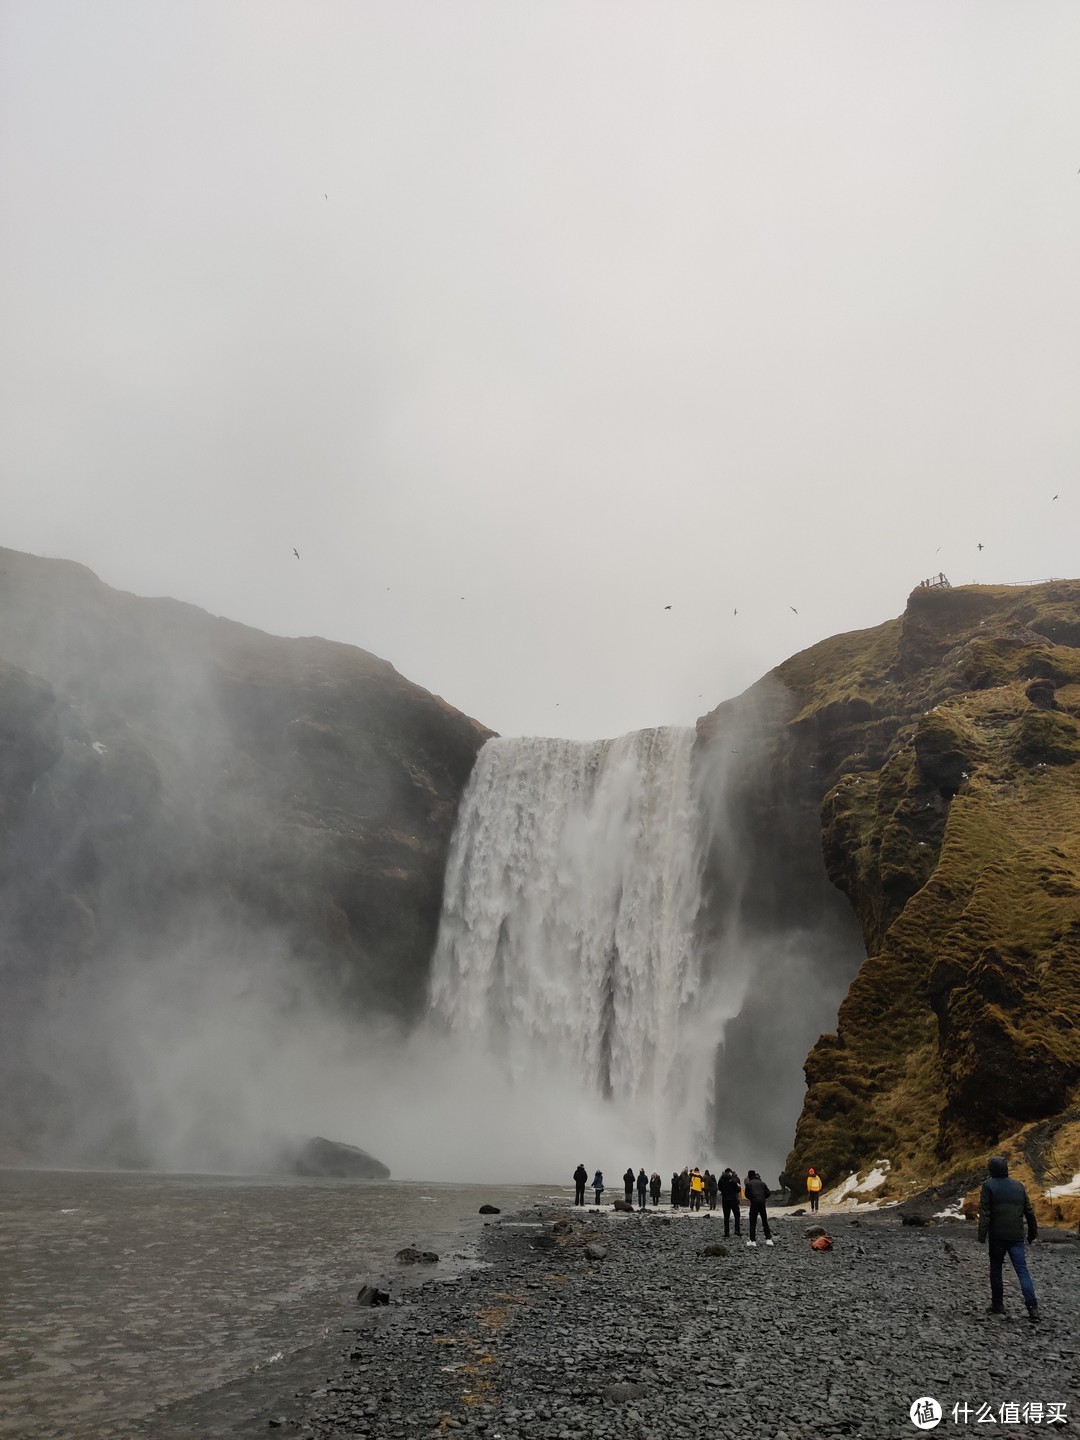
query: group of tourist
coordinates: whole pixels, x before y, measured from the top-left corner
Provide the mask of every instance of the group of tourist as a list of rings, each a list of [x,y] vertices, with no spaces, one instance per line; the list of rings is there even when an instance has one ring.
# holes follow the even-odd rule
[[[1025,1238],[1030,1245],[1038,1236],[1036,1216],[1023,1184],[1009,1177],[1007,1159],[999,1155],[989,1159],[988,1176],[979,1195],[978,1240],[989,1245],[991,1305],[990,1314],[1005,1315],[1003,1272],[1004,1259],[1009,1259],[1015,1271],[1030,1320],[1036,1323],[1040,1317],[1034,1286],[1025,1259]],[[700,1210],[704,1204],[713,1211],[719,1199],[723,1212],[725,1237],[741,1235],[741,1198],[749,1204],[749,1247],[756,1248],[757,1225],[760,1220],[766,1246],[774,1246],[765,1205],[772,1193],[756,1171],[748,1169],[745,1182],[728,1166],[716,1177],[710,1171],[688,1166],[671,1176],[670,1205],[676,1209]],[[643,1167],[636,1174],[630,1166],[623,1175],[624,1203],[631,1206],[636,1189],[639,1210],[646,1210],[646,1195],[650,1196],[654,1207],[659,1205],[663,1186],[658,1172],[647,1175]],[[823,1182],[813,1167],[805,1180],[812,1213],[818,1211]],[[582,1162],[574,1172],[575,1205],[584,1206],[588,1173]],[[597,1205],[605,1190],[603,1172],[597,1169],[592,1184]]]
[[[669,1192],[671,1208],[698,1211],[704,1206],[713,1211],[719,1203],[722,1208],[725,1237],[730,1237],[733,1225],[735,1236],[742,1237],[742,1199],[749,1205],[749,1230],[748,1247],[756,1248],[759,1220],[767,1247],[774,1246],[765,1204],[772,1193],[755,1169],[748,1170],[745,1181],[729,1166],[718,1176],[707,1169],[688,1166],[672,1175]],[[661,1176],[655,1171],[648,1175],[643,1167],[636,1173],[629,1166],[623,1176],[624,1203],[632,1206],[636,1190],[638,1210],[646,1210],[648,1196],[654,1207],[659,1205],[663,1188]],[[588,1173],[582,1162],[574,1172],[575,1205],[584,1205]],[[596,1204],[601,1204],[605,1188],[603,1172],[597,1169],[591,1182]],[[812,1191],[814,1210],[821,1183],[818,1178],[817,1190]]]

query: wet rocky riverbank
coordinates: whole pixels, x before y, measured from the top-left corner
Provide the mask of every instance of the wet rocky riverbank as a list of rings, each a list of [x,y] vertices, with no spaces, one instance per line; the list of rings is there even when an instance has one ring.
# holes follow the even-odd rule
[[[417,1440],[453,1432],[503,1440],[650,1440],[660,1436],[863,1437],[874,1440],[917,1433],[908,1411],[919,1397],[934,1397],[943,1409],[942,1432],[1041,1433],[1062,1413],[1072,1429],[1080,1418],[1080,1241],[1064,1236],[1041,1239],[1029,1256],[1044,1315],[1041,1325],[1029,1324],[1011,1275],[1005,1321],[987,1316],[987,1257],[967,1223],[904,1227],[896,1214],[823,1217],[835,1244],[831,1253],[814,1252],[805,1234],[811,1218],[776,1216],[774,1249],[724,1239],[721,1220],[651,1211],[643,1215],[536,1210],[492,1222],[479,1244],[484,1266],[449,1283],[429,1282],[386,1309],[357,1314],[355,1330],[328,1379],[253,1419],[251,1433],[297,1435],[313,1440],[371,1437]],[[705,1253],[719,1243],[727,1254]]]

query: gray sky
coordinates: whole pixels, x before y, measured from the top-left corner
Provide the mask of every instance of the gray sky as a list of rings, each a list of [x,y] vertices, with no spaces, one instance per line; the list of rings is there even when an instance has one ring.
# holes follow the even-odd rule
[[[955,583],[1075,575],[1080,515],[1080,5],[1068,3],[826,3],[544,3],[183,0],[6,0],[0,11],[0,544],[80,560],[117,587],[174,596],[281,634],[318,633],[365,647],[501,732],[597,737],[655,723],[686,723],[806,644],[898,614],[912,585],[942,568]]]

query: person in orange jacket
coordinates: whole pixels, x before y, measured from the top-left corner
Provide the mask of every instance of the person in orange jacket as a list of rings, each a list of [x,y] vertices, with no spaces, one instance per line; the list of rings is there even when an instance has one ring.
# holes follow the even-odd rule
[[[808,1172],[806,1187],[809,1195],[811,1212],[816,1213],[819,1207],[819,1199],[822,1188],[822,1178],[816,1174],[815,1170],[812,1166]]]

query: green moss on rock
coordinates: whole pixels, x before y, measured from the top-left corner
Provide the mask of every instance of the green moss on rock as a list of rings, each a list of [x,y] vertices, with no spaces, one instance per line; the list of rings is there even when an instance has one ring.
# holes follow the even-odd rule
[[[823,847],[830,878],[847,894],[862,925],[869,954],[840,1008],[836,1035],[823,1037],[806,1061],[807,1094],[787,1172],[804,1173],[809,1163],[841,1175],[890,1154],[898,1183],[929,1183],[969,1164],[1028,1124],[1064,1112],[1080,1091],[1080,766],[1080,582],[1056,582],[1050,586],[917,590],[900,622],[824,642],[781,666],[777,673],[795,693],[795,727],[813,727],[826,778],[821,807]]]

